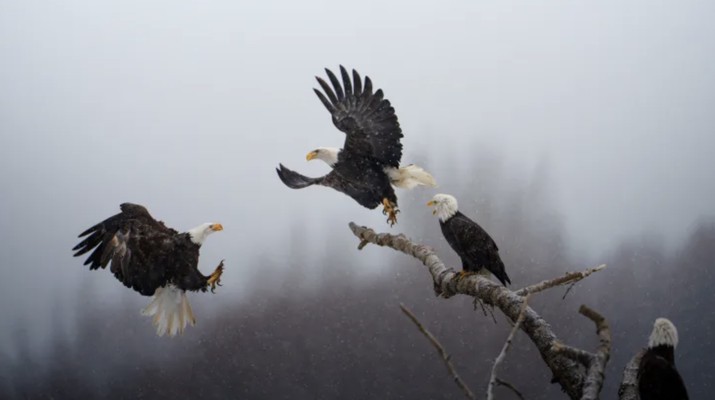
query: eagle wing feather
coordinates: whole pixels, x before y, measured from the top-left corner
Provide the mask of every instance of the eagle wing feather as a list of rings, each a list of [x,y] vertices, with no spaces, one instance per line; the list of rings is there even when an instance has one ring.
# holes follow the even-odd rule
[[[157,262],[157,260],[170,260],[182,240],[178,232],[165,226],[161,221],[155,220],[143,206],[129,203],[125,203],[120,206],[121,212],[91,227],[78,236],[86,238],[73,248],[74,256],[80,256],[94,249],[84,263],[92,269],[106,268],[110,264],[110,270],[125,286],[130,287],[145,295],[152,295],[155,289],[166,284],[176,266],[165,262]]]
[[[369,77],[365,77],[365,84],[363,88],[359,74],[353,69],[351,82],[350,75],[344,67],[340,66],[342,84],[336,75],[327,68],[326,72],[333,87],[320,77],[316,78],[325,95],[317,89],[313,90],[331,115],[334,125],[346,134],[346,138],[343,151],[352,155],[372,158],[387,166],[398,167],[402,156],[402,147],[400,140],[403,136],[395,111],[380,89],[372,93],[372,83]]]
[[[458,213],[443,225],[450,231],[455,243],[450,242],[455,248],[460,257],[474,268],[484,267],[497,277],[503,284],[511,283],[506,273],[504,265],[498,253],[499,249],[496,243],[493,239],[480,225],[461,213]]]

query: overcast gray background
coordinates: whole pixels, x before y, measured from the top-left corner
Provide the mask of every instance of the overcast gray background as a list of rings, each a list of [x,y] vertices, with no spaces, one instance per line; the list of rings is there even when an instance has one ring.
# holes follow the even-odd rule
[[[42,339],[44,322],[58,306],[74,313],[73,292],[80,284],[99,285],[105,294],[89,301],[112,302],[125,290],[107,274],[91,274],[69,253],[80,231],[117,211],[119,202],[144,203],[154,215],[181,231],[210,220],[223,223],[225,231],[211,237],[202,250],[202,270],[209,271],[222,257],[228,260],[223,299],[249,290],[240,272],[262,267],[240,262],[258,254],[277,262],[290,256],[287,240],[298,230],[323,250],[326,230],[351,220],[387,229],[380,212],[365,210],[345,196],[320,188],[292,192],[280,183],[273,168],[280,162],[311,176],[326,172],[325,165],[305,162],[305,153],[318,146],[341,146],[344,136],[333,127],[328,115],[311,90],[323,67],[337,68],[340,63],[370,76],[395,107],[404,131],[405,162],[419,161],[439,179],[452,162],[490,153],[483,168],[497,168],[507,187],[545,181],[576,251],[588,259],[629,237],[654,234],[668,246],[677,245],[699,217],[715,214],[715,190],[710,183],[714,175],[715,105],[715,3],[698,1],[500,2],[329,1],[195,2],[156,1],[86,2],[0,1],[0,272],[0,317],[4,326],[26,324],[31,337]],[[435,192],[422,189],[400,201],[424,202]],[[409,233],[409,215],[401,214],[401,223],[391,231]],[[364,257],[365,271],[370,274],[371,257]],[[0,347],[7,330],[1,329]]]

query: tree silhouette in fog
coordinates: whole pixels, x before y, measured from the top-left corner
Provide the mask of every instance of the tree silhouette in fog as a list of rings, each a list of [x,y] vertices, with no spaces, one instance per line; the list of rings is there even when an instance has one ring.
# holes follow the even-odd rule
[[[411,258],[389,253],[380,253],[383,270],[369,279],[359,271],[362,262],[351,235],[333,234],[346,229],[347,220],[321,238],[326,249],[321,260],[304,263],[309,245],[298,225],[285,227],[293,231],[293,257],[282,265],[271,265],[266,257],[251,261],[258,269],[249,273],[252,292],[238,302],[225,301],[218,307],[200,302],[195,306],[203,317],[197,328],[171,340],[156,337],[150,325],[130,303],[119,301],[114,305],[86,303],[92,289],[88,284],[78,296],[76,323],[67,335],[58,319],[48,352],[38,355],[21,326],[15,326],[15,355],[0,364],[0,397],[30,399],[71,398],[177,398],[314,399],[318,398],[451,399],[462,396],[423,337],[400,312],[398,304],[405,302],[451,353],[461,377],[479,392],[487,383],[491,363],[511,327],[500,315],[496,323],[473,308],[471,298],[456,297],[448,300],[434,298],[431,280]],[[613,350],[603,394],[614,398],[622,369],[633,354],[645,344],[654,317],[665,316],[673,320],[682,334],[677,363],[693,399],[706,397],[712,380],[705,355],[715,351],[710,329],[715,322],[711,309],[713,277],[711,270],[715,254],[715,223],[709,221],[699,224],[679,249],[667,253],[658,242],[631,240],[600,260],[609,264],[609,269],[589,282],[590,290],[577,286],[564,301],[558,289],[529,300],[559,332],[575,332],[562,338],[575,346],[594,347],[596,338],[575,333],[593,330],[591,324],[573,311],[586,301],[608,317],[613,333]],[[462,207],[495,237],[516,287],[586,266],[571,257],[560,219],[550,205],[548,179],[537,175],[528,186],[513,188],[476,166],[460,174],[443,176],[439,189],[465,200]],[[518,335],[499,375],[515,383],[531,399],[563,398],[558,385],[549,385],[550,374],[532,343]],[[447,264],[459,266],[422,200],[426,193],[405,196],[399,231],[435,248]],[[497,398],[510,398],[510,392],[497,388]],[[307,284],[319,272],[317,283]]]

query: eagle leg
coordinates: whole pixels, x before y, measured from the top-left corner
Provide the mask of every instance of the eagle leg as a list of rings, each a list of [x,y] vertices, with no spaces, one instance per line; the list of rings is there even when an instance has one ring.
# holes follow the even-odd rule
[[[222,275],[224,268],[224,260],[221,261],[214,271],[209,277],[207,281],[207,286],[210,286],[212,293],[215,293],[216,286],[222,286],[220,283],[220,279]]]
[[[397,215],[400,211],[395,203],[391,202],[388,198],[383,198],[382,202],[383,206],[383,215],[389,215],[386,222],[390,224],[391,227],[397,223]]]
[[[471,275],[478,274],[476,273],[478,272],[461,270],[457,274],[456,279],[463,279]]]

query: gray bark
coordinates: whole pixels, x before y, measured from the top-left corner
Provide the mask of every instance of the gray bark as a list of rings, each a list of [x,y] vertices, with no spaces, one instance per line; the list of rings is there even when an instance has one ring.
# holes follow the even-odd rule
[[[514,292],[479,275],[471,275],[458,279],[455,271],[446,267],[433,250],[427,246],[414,243],[402,234],[394,235],[383,233],[378,234],[372,229],[351,222],[349,226],[355,236],[361,240],[358,250],[370,243],[389,247],[418,259],[427,267],[433,279],[436,293],[447,298],[459,294],[475,297],[487,304],[497,307],[515,323],[519,317],[523,302],[523,296],[560,284],[573,283],[604,267],[600,266],[592,270],[576,273],[576,277],[566,279],[562,277],[551,280],[559,283],[553,284],[548,281]],[[557,336],[548,323],[528,305],[524,310],[523,321],[520,327],[536,346],[543,360],[553,373],[552,382],[558,382],[571,399],[582,399],[584,394],[584,384],[589,390],[589,394],[596,389],[596,399],[603,383],[603,371],[607,362],[610,349],[610,332],[607,332],[609,338],[608,346],[604,346],[603,337],[597,354],[590,354],[591,362],[586,365],[557,350],[558,346]],[[531,290],[537,287],[541,290]],[[604,329],[608,331],[608,324]]]
[[[640,400],[638,389],[638,370],[640,362],[645,350],[641,350],[631,359],[624,369],[622,381],[618,392],[620,400]]]

